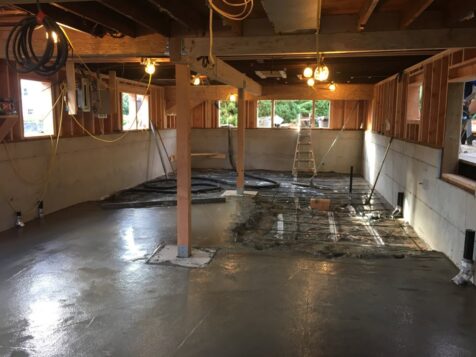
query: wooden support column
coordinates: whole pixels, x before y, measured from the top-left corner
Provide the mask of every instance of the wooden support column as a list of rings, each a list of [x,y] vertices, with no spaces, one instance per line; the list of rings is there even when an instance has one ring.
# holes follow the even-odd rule
[[[236,162],[237,178],[237,194],[244,194],[244,185],[245,181],[244,176],[244,167],[245,145],[245,129],[246,125],[245,110],[245,100],[244,89],[238,89],[238,120],[237,143],[237,158]]]
[[[271,100],[271,128],[272,128],[276,127],[274,125],[275,107],[275,101],[273,100]]]
[[[458,168],[462,121],[461,120],[463,108],[462,104],[464,97],[464,83],[449,83],[448,88],[447,105],[445,123],[443,154],[441,173],[457,173]]]
[[[191,119],[190,96],[190,70],[189,65],[175,64],[176,76],[177,117],[176,124],[177,186],[177,241],[178,249],[177,256],[180,258],[188,258],[191,254],[191,137]]]
[[[75,66],[73,61],[67,61],[66,66],[67,91],[68,105],[68,115],[77,115],[77,108],[76,89],[76,85]]]

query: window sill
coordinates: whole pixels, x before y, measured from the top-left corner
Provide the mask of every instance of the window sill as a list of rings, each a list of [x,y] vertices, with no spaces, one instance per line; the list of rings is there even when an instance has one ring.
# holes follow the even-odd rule
[[[470,179],[463,176],[458,175],[454,174],[449,174],[445,173],[444,175],[443,173],[441,179],[446,182],[453,185],[458,187],[474,195],[476,194],[476,181]]]

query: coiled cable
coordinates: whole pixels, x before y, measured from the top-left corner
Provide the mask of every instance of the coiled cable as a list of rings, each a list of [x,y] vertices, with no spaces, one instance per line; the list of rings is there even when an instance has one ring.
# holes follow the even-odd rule
[[[5,52],[9,65],[13,59],[16,64],[15,68],[18,73],[28,73],[33,72],[42,76],[51,76],[60,70],[65,64],[68,57],[69,47],[67,38],[62,28],[53,20],[40,10],[36,16],[28,16],[15,25],[7,39]],[[34,32],[42,25],[46,33],[46,45],[43,54],[37,54],[34,49],[33,40]]]

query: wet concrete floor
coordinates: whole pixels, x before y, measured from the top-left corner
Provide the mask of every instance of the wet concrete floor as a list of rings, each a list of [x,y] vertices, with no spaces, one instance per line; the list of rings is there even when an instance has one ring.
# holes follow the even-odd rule
[[[175,239],[175,207],[104,210],[95,203],[82,204],[48,216],[42,221],[31,222],[23,229],[0,233],[0,356],[476,356],[476,296],[474,287],[460,288],[449,283],[458,270],[442,255],[429,250],[397,259],[392,257],[360,259],[350,256],[331,259],[291,249],[272,249],[258,250],[235,242],[231,231],[237,219],[246,221],[252,199],[230,198],[226,204],[193,205],[194,246],[219,248],[216,256],[208,268],[192,270],[170,266],[146,265],[145,259],[161,241],[173,243]]]

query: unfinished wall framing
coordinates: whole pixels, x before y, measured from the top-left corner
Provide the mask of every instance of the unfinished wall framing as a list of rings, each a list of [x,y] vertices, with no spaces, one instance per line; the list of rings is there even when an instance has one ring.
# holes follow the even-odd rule
[[[369,119],[368,128],[376,133],[436,148],[443,148],[446,114],[448,82],[462,82],[476,78],[476,49],[459,49],[446,51],[387,79],[375,85],[372,115]],[[418,90],[414,90],[422,85],[422,98],[416,97]],[[420,106],[420,114],[415,114],[415,103]]]

